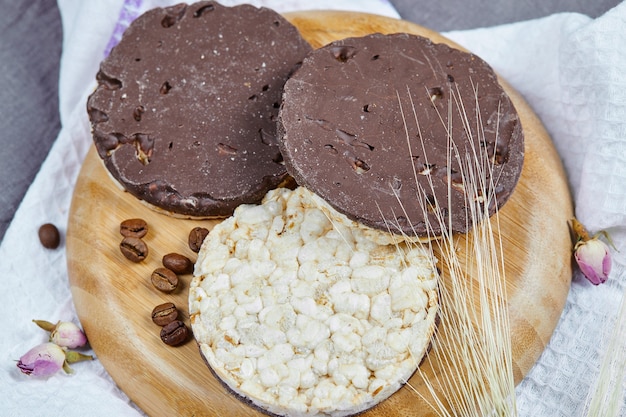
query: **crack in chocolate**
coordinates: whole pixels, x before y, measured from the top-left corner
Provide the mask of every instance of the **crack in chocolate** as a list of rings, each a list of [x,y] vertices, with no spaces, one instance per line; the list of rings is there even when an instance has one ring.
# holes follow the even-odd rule
[[[418,169],[417,173],[421,175],[431,175],[436,168],[436,164],[432,164],[424,163],[421,168],[422,169]]]
[[[350,164],[355,173],[360,174],[364,173],[370,170],[371,168],[367,162],[362,159],[358,157],[348,150],[342,152],[344,157]]]
[[[357,139],[356,135],[349,133],[344,130],[340,129],[335,129],[335,133],[340,140],[346,144],[352,147],[359,146],[368,149],[369,151],[373,151],[374,147],[363,141]]]
[[[439,87],[431,87],[433,88],[429,88],[428,92],[430,97],[430,100],[433,102],[438,99],[442,99],[444,94],[443,88]]]
[[[136,159],[144,165],[149,165],[153,153],[154,147],[154,138],[147,134],[142,133],[138,133],[133,136],[132,141],[136,148]]]
[[[184,15],[187,8],[186,4],[181,3],[177,5],[169,7],[165,9],[166,13],[165,17],[162,19],[161,24],[163,28],[169,28],[173,26],[182,19]]]
[[[140,105],[136,107],[133,112],[133,117],[135,121],[140,122],[142,118],[143,113],[145,112],[145,107],[141,105]]]
[[[347,62],[355,56],[357,51],[355,47],[351,46],[336,46],[330,48],[330,52],[335,59],[340,62]]]
[[[497,141],[497,143],[490,141],[481,141],[481,145],[486,151],[490,161],[495,165],[501,165],[507,162],[508,159],[509,149],[508,145],[502,141]]]
[[[94,129],[93,134],[95,141],[96,148],[99,155],[103,159],[110,156],[120,145],[128,142],[127,138],[120,133],[115,132],[111,133],[106,133],[101,131],[97,129]]]
[[[161,86],[159,92],[161,93],[159,94],[165,95],[169,93],[169,92],[172,88],[171,83],[170,85],[169,81],[165,81]]]
[[[305,119],[315,123],[323,129],[327,131],[333,131],[338,139],[339,139],[338,143],[343,143],[351,147],[361,147],[369,150],[370,151],[374,151],[375,147],[365,142],[358,139],[357,136],[342,129],[336,127],[330,122],[326,120],[322,119],[316,119],[305,115]]]
[[[107,74],[101,69],[96,75],[96,79],[98,84],[104,87],[109,90],[118,90],[122,88],[122,82],[118,79]]]
[[[276,136],[265,131],[265,129],[261,128],[260,128],[258,132],[259,132],[259,136],[261,141],[264,145],[273,146],[277,146],[278,142],[278,140]]]
[[[108,114],[96,108],[89,106],[88,109],[88,113],[90,121],[95,124],[107,122],[109,118]]]
[[[237,148],[234,147],[224,143],[218,143],[217,148],[218,154],[223,155],[236,155],[238,151]]]
[[[215,6],[213,4],[209,4],[199,8],[193,13],[193,17],[196,18],[202,17],[204,14],[209,13],[215,10]]]

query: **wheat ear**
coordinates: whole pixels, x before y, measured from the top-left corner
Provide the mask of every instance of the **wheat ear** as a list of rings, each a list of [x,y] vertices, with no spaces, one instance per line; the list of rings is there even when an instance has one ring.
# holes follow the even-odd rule
[[[440,296],[440,325],[432,340],[433,349],[417,372],[430,395],[414,390],[442,416],[517,416],[509,315],[507,305],[504,253],[500,236],[498,211],[490,219],[488,209],[495,201],[492,171],[493,163],[480,145],[485,135],[479,110],[474,116],[467,114],[458,91],[450,89],[446,116],[440,113],[440,119],[446,128],[448,141],[448,171],[452,161],[457,161],[461,169],[468,210],[467,221],[474,226],[467,235],[459,236],[451,232],[451,210],[441,210],[451,206],[451,201],[430,201],[425,196],[434,194],[432,189],[424,189],[418,182],[418,199],[424,209],[424,218],[428,219],[427,210],[434,213],[442,234],[426,243],[440,261],[436,266],[441,269]],[[470,149],[459,149],[454,140],[452,121],[454,114],[461,117],[465,135],[470,138]],[[398,100],[404,122],[408,149],[411,154],[411,138],[400,94]],[[417,129],[417,137],[421,138],[419,119],[413,104],[411,90],[407,88],[407,94]],[[474,98],[478,109],[478,88],[474,86]],[[454,191],[448,183],[448,196]],[[421,144],[425,156],[429,151]],[[426,224],[431,231],[436,228]]]

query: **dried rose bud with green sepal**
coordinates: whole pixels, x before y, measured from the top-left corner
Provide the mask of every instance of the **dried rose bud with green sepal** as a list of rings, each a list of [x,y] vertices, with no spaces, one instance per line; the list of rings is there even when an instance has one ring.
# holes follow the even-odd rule
[[[93,360],[93,356],[81,354],[80,352],[68,351],[54,343],[50,342],[46,342],[31,349],[18,360],[17,365],[21,372],[29,376],[44,377],[49,377],[62,369],[68,374],[73,372],[69,364],[87,360]]]
[[[34,323],[44,330],[50,332],[50,336],[49,341],[54,343],[62,347],[72,348],[71,349],[84,346],[87,342],[87,338],[81,329],[75,324],[71,322],[64,322],[60,321],[54,324],[44,320],[33,320]]]

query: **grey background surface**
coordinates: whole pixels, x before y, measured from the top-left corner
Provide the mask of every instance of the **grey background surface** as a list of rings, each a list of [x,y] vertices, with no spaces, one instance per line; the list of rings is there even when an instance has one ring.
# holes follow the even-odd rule
[[[621,2],[617,0],[390,0],[403,18],[438,31],[460,30],[491,26],[538,18],[560,12],[577,12],[593,17],[597,17]]]
[[[58,80],[62,38],[62,31],[59,11],[55,0],[0,0],[0,63],[0,242],[25,193],[40,167],[60,129],[58,110]],[[562,11],[577,12],[596,17],[618,4],[619,0],[505,0],[501,1],[477,0],[391,0],[403,18],[438,31],[456,30],[490,26],[536,18]]]
[[[0,0],[0,85],[0,241],[17,208],[57,135],[60,128],[58,109],[58,94],[59,60],[61,52],[62,32],[59,11],[55,0]]]

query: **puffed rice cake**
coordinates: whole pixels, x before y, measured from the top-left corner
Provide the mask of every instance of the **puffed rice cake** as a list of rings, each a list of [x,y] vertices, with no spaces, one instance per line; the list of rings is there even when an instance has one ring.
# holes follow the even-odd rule
[[[418,244],[378,244],[363,228],[351,227],[351,220],[334,221],[339,213],[329,216],[331,208],[304,187],[295,190],[281,189],[270,191],[260,205],[241,205],[232,216],[216,226],[206,238],[199,253],[189,293],[189,304],[192,329],[202,355],[216,376],[231,390],[270,414],[296,416],[347,416],[369,409],[392,395],[409,379],[426,353],[436,326],[438,277],[431,254]]]

